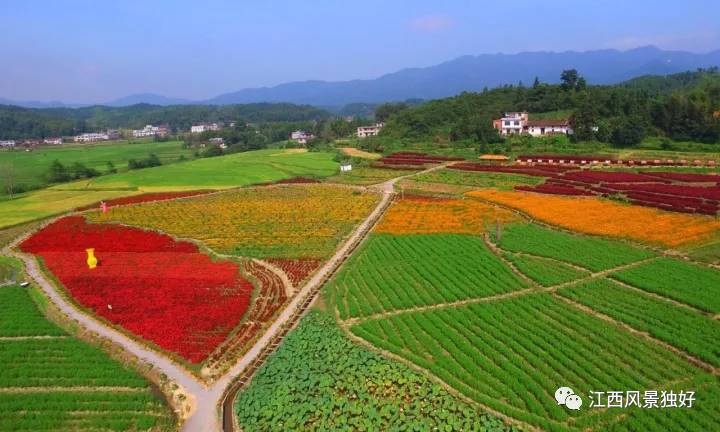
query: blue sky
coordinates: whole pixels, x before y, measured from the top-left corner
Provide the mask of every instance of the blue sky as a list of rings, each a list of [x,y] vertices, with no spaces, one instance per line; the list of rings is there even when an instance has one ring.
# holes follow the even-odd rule
[[[477,0],[356,1],[308,0],[223,1],[151,0],[0,0],[0,97],[18,100],[60,100],[74,102],[101,102],[134,93],[151,92],[169,96],[202,99],[238,89],[306,79],[340,80],[374,77],[406,67],[427,66],[468,54],[546,50],[556,51],[613,48],[624,49],[653,44],[662,48],[704,52],[720,48],[720,4],[717,0],[649,1],[514,0],[510,2]]]

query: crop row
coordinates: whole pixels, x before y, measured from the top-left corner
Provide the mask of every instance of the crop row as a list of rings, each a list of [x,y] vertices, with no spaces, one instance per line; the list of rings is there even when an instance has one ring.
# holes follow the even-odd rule
[[[194,363],[200,362],[219,345],[239,322],[249,303],[253,286],[239,275],[239,265],[229,261],[214,261],[189,242],[177,242],[169,236],[119,225],[87,224],[83,218],[75,216],[61,219],[39,231],[21,245],[22,250],[38,255],[79,304],[109,321]],[[88,269],[85,250],[93,246],[99,265],[94,269]]]
[[[317,269],[321,265],[321,260],[309,258],[289,259],[270,258],[266,260],[269,263],[278,267],[283,270],[290,280],[294,287],[299,287],[305,279]]]
[[[710,268],[669,258],[663,258],[612,274],[611,277],[618,280],[646,291],[658,294],[693,306],[699,309],[715,314],[720,313],[720,272]]]
[[[528,284],[516,276],[501,260],[488,250],[480,238],[460,235],[423,235],[399,236],[372,234],[362,248],[354,254],[334,280],[332,286],[341,318],[364,316],[376,313],[444,303],[499,294],[523,288]]]
[[[30,297],[26,288],[22,288],[18,286],[7,286],[0,288],[0,337],[33,336],[60,336],[65,335],[64,331],[47,321]]]
[[[99,212],[89,213],[88,218],[94,222],[117,222],[134,226],[152,228],[178,237],[196,239],[215,251],[221,253],[260,258],[324,258],[334,251],[341,238],[370,213],[380,198],[376,193],[362,193],[347,188],[324,185],[306,184],[264,188],[251,188],[195,197],[190,199],[164,201],[117,208],[105,215]]]
[[[695,375],[700,372],[672,353],[652,343],[623,331],[615,326],[571,308],[547,294],[541,293],[507,300],[425,312],[404,314],[385,319],[367,321],[350,328],[353,333],[430,371],[466,395],[499,411],[549,430],[566,430],[562,423],[572,418],[580,420],[588,411],[572,412],[557,405],[552,393],[562,384],[583,393],[597,389],[642,389],[662,386],[666,383]]]
[[[632,291],[606,279],[598,279],[558,290],[560,294],[616,319],[679,348],[716,366],[720,366],[720,353],[716,348],[717,341],[720,340],[720,322],[698,313],[650,296]]]
[[[199,190],[197,191],[185,191],[167,192],[149,193],[118,198],[107,200],[104,201],[109,208],[117,206],[157,201],[189,197],[212,192],[208,190]],[[100,202],[77,208],[76,211],[81,211],[95,209],[99,208]]]
[[[688,166],[692,165],[701,166],[705,165],[710,166],[715,166],[716,162],[712,160],[705,161],[699,160],[690,161],[682,159],[677,160],[673,159],[617,159],[611,156],[572,155],[519,155],[516,160],[521,163],[552,163],[581,165],[594,164],[638,166]]]
[[[486,414],[477,408],[452,396],[443,388],[430,382],[426,377],[397,362],[390,361],[350,341],[335,324],[331,316],[311,311],[287,337],[277,351],[269,357],[245,391],[238,395],[235,408],[240,425],[247,432],[274,430],[280,425],[286,430],[434,430],[442,429],[503,432],[514,430],[495,417]]]
[[[447,167],[450,169],[463,171],[486,172],[495,172],[515,174],[520,174],[541,177],[550,177],[569,170],[568,168],[556,166],[550,166],[538,165],[529,167],[516,165],[511,166],[486,165],[478,163],[455,163]]]
[[[501,238],[497,242],[501,248],[512,252],[519,252],[564,261],[594,271],[601,271],[638,261],[653,256],[650,252],[630,246],[626,244],[598,238],[575,235],[544,228],[534,224],[512,224],[504,227],[501,233]]]
[[[568,282],[588,276],[589,272],[578,269],[558,261],[534,256],[530,256],[521,254],[505,253],[504,257],[510,261],[520,272],[541,285],[546,287]]]
[[[27,393],[0,393],[0,431],[59,431],[64,430],[87,431],[169,430],[173,425],[162,404],[148,391],[143,392],[99,392],[83,393],[79,392]]]

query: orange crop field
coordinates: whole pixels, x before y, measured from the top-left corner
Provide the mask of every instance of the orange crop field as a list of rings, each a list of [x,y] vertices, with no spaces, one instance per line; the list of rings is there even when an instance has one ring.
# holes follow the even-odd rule
[[[462,199],[431,198],[418,196],[397,200],[391,207],[375,231],[379,233],[385,233],[401,235],[408,234],[424,234],[443,233],[466,234],[480,234],[486,231],[487,227],[497,221],[504,223],[516,221],[521,219],[510,211],[499,208],[473,200]]]
[[[684,246],[710,239],[720,228],[720,221],[709,217],[666,212],[650,208],[628,205],[592,197],[568,197],[541,195],[512,191],[477,190],[466,195],[482,199],[517,209],[540,221],[583,233],[623,238],[670,247]]]

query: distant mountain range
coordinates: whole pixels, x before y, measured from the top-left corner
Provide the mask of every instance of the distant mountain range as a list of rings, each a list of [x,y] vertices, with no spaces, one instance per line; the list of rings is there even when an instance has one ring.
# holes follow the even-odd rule
[[[152,94],[137,94],[118,99],[105,104],[111,106],[125,106],[140,103],[159,105],[194,104],[224,105],[263,102],[285,102],[326,107],[339,107],[356,102],[377,103],[410,99],[435,99],[455,95],[464,91],[480,91],[485,87],[494,87],[522,82],[529,86],[537,76],[542,82],[557,83],[562,70],[574,68],[592,84],[613,84],[644,75],[663,75],[713,66],[720,66],[720,50],[702,54],[680,51],[669,51],[650,46],[625,51],[611,50],[552,52],[526,52],[515,54],[486,54],[475,56],[465,56],[430,67],[405,69],[373,79],[330,82],[326,81],[311,81],[291,82],[272,87],[250,88],[220,95],[204,101],[193,101]],[[75,107],[80,105],[57,102],[14,102],[0,99],[0,104],[13,104],[30,107]]]

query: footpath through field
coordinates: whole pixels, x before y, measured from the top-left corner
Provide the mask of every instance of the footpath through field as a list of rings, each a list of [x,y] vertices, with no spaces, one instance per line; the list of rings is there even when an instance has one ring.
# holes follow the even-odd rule
[[[388,207],[394,195],[394,185],[398,180],[415,175],[441,169],[445,165],[440,165],[421,172],[395,178],[370,188],[383,194],[381,201],[369,216],[362,222],[335,253],[302,288],[271,326],[267,330],[227,373],[209,386],[202,383],[190,372],[162,354],[146,347],[141,343],[110,327],[95,318],[78,309],[62,296],[40,268],[33,256],[14,251],[14,246],[20,242],[21,237],[3,250],[5,254],[15,256],[24,262],[27,273],[39,286],[60,311],[86,329],[112,342],[155,368],[184,390],[194,402],[194,409],[184,423],[181,430],[185,432],[213,432],[223,430],[219,413],[219,405],[225,398],[232,398],[239,387],[234,388],[233,394],[228,394],[228,390],[243,373],[248,377],[252,374],[245,371],[251,366],[253,372],[270,350],[274,349],[279,342],[278,337],[282,337],[307,309],[328,277],[334,273],[354,249],[364,240],[371,229]]]

